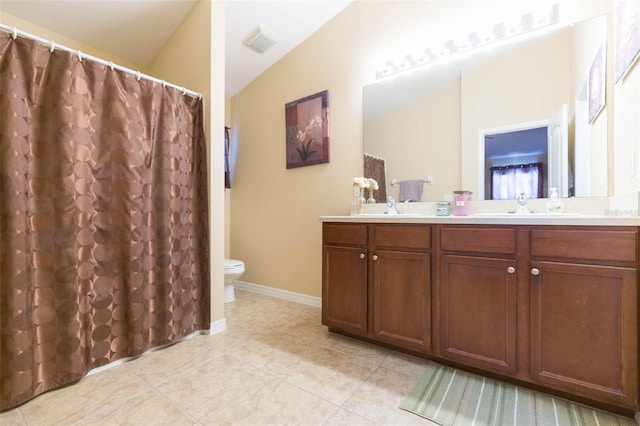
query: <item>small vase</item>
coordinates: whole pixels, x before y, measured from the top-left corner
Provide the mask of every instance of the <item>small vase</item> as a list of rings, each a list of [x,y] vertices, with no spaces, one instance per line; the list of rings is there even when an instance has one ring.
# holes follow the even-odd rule
[[[376,199],[374,197],[374,191],[373,189],[369,189],[369,197],[366,201],[367,204],[374,204],[376,203]]]
[[[366,199],[364,197],[364,188],[354,187],[354,197],[352,203],[351,210],[351,214],[363,214],[363,207],[366,203]]]
[[[360,188],[359,191],[359,206],[358,213],[361,214],[363,213],[364,206],[367,202],[364,196],[364,188]]]

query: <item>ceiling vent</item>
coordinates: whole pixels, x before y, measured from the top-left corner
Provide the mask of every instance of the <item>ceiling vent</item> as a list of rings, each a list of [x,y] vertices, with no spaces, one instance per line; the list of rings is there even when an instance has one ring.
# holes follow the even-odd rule
[[[259,25],[253,30],[243,39],[243,43],[247,46],[260,53],[263,53],[276,43],[279,39],[274,34],[266,30],[263,26]]]

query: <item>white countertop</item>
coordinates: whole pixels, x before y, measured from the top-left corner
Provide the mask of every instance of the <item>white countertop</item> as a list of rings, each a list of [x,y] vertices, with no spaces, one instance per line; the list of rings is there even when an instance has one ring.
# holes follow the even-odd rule
[[[640,216],[616,216],[569,214],[532,214],[528,215],[483,213],[466,216],[441,216],[417,214],[399,214],[395,215],[379,214],[365,214],[349,216],[321,216],[320,221],[325,222],[379,223],[411,223],[434,224],[475,224],[526,225],[565,225],[588,226],[640,226]]]

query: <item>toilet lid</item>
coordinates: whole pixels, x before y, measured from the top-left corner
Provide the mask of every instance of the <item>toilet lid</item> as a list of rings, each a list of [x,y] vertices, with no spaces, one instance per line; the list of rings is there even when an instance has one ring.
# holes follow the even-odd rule
[[[227,269],[232,268],[236,268],[242,266],[243,266],[243,262],[238,260],[232,259],[225,259],[224,264],[224,268]]]

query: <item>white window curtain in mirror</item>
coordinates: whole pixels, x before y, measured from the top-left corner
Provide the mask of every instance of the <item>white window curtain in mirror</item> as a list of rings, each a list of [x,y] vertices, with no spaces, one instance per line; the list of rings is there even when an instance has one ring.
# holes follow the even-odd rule
[[[527,198],[541,198],[543,195],[542,187],[543,175],[543,163],[512,165],[496,167],[491,167],[491,199],[498,200],[506,200],[515,199],[523,192]]]

